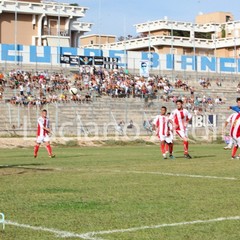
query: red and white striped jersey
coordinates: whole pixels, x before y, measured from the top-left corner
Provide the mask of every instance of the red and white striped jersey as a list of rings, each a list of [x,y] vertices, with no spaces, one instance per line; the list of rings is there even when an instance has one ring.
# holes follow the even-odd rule
[[[231,114],[227,120],[231,125],[230,130],[230,136],[236,139],[240,137],[240,113],[234,113],[232,114]]]
[[[157,130],[157,136],[167,136],[169,132],[169,121],[168,116],[164,115],[157,115],[153,121],[153,124],[156,126]]]
[[[184,109],[180,110],[177,109],[173,110],[170,116],[170,118],[173,122],[175,126],[177,126],[176,130],[178,130],[185,131],[187,126],[187,122],[192,118],[192,116],[188,110],[186,109]]]
[[[46,130],[45,131],[43,127],[48,128],[49,128],[49,122],[48,118],[39,117],[38,120],[37,135],[38,136],[42,136],[40,137],[45,136],[49,135],[48,134]]]

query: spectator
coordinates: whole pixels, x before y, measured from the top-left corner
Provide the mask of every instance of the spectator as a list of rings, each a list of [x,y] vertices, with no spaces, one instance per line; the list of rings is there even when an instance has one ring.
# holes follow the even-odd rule
[[[0,102],[3,98],[3,94],[4,90],[3,85],[0,85]]]
[[[23,96],[24,94],[24,87],[22,83],[20,83],[19,87],[20,95]]]

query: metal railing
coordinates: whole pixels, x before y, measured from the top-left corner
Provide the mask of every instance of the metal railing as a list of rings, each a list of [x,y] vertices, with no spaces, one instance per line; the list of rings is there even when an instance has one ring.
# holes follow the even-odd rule
[[[68,37],[69,35],[69,31],[65,29],[60,29],[60,31],[57,30],[59,29],[50,28],[47,28],[43,29],[43,35],[54,36],[59,36]]]

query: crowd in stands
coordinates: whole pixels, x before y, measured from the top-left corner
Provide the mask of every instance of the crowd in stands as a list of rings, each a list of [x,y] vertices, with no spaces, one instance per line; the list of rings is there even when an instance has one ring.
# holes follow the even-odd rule
[[[202,89],[207,89],[211,87],[212,86],[211,82],[209,78],[205,79],[206,78],[199,78],[199,84],[204,88]],[[217,87],[222,87],[222,82],[224,81],[217,78],[215,82]]]
[[[49,73],[45,71],[35,73],[19,70],[13,70],[6,74],[0,73],[0,100],[3,100],[4,90],[11,89],[13,96],[5,100],[15,105],[30,106],[42,106],[46,104],[59,102],[66,103],[71,101],[78,102],[91,102],[94,96],[99,97],[108,96],[112,98],[135,97],[139,97],[143,98],[147,101],[150,99],[158,98],[165,102],[176,102],[177,99],[182,99],[186,105],[187,108],[193,111],[204,111],[206,110],[213,111],[215,104],[224,104],[224,100],[219,97],[206,96],[198,93],[196,89],[180,78],[176,78],[171,82],[168,77],[157,76],[153,76],[146,78],[129,74],[125,69],[119,69],[109,70],[101,68],[85,68],[80,68],[79,72],[74,74],[69,75],[62,73]],[[208,79],[199,78],[199,83],[203,88],[207,88],[211,87],[212,82]],[[78,92],[72,95],[69,91],[71,87],[77,88]],[[222,83],[217,78],[216,85],[220,87]],[[174,90],[181,89],[184,94],[179,94]],[[240,92],[240,82],[237,87],[237,92]]]

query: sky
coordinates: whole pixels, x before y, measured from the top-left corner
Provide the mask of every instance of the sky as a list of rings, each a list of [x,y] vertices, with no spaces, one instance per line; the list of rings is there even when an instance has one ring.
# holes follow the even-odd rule
[[[233,13],[235,20],[240,20],[240,0],[160,0],[56,0],[57,2],[72,3],[77,3],[81,6],[90,8],[86,11],[86,16],[81,20],[84,22],[88,22],[93,23],[92,31],[88,34],[103,34],[116,35],[117,37],[130,35],[137,36],[136,30],[133,25],[144,22],[163,19],[166,17],[170,20],[194,22],[196,17],[200,12],[205,13],[220,11],[230,12]]]

